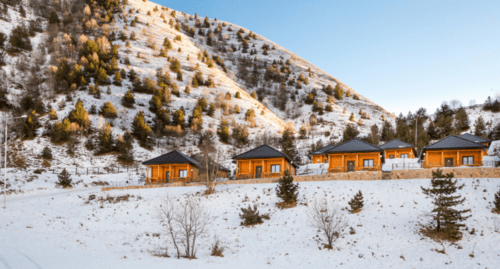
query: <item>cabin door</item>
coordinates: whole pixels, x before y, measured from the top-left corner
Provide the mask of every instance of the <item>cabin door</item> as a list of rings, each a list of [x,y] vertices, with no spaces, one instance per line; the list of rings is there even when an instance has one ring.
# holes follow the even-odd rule
[[[256,178],[261,178],[262,176],[262,166],[256,166],[255,168]]]
[[[170,173],[171,172],[167,171],[165,173],[165,183],[169,183]]]
[[[453,158],[445,158],[445,167],[453,167],[454,165]]]
[[[354,172],[355,170],[355,161],[347,161],[347,172]]]

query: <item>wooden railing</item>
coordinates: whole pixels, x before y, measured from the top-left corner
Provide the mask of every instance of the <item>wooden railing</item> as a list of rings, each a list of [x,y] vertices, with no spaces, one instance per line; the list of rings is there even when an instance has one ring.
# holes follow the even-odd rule
[[[146,184],[161,184],[177,182],[182,182],[187,183],[194,182],[195,180],[194,178],[190,177],[170,177],[167,183],[165,179],[160,179],[153,177],[146,179]]]
[[[359,166],[355,167],[353,172],[358,171],[381,171],[381,166],[379,165],[376,166],[368,167]],[[335,173],[348,172],[347,166],[343,166],[345,167],[334,167],[329,169],[329,173]]]
[[[464,164],[455,160],[454,160],[451,167],[459,167],[463,166],[478,167],[482,167],[480,166],[487,167],[495,167],[499,164],[497,164],[493,161],[475,161],[474,163],[470,164]],[[424,168],[445,167],[446,162],[422,162],[422,168]]]
[[[257,178],[257,174],[253,173],[239,173],[241,174],[237,174],[236,179],[248,179]],[[277,172],[271,173],[273,172],[270,172],[266,173],[261,173],[263,174],[259,177],[262,178],[266,178],[281,177],[283,174],[283,172]]]

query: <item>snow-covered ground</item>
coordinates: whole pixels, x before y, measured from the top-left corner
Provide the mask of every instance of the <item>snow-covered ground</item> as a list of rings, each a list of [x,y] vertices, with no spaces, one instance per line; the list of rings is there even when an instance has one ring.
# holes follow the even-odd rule
[[[280,210],[276,208],[275,184],[241,185],[219,186],[215,194],[207,197],[201,195],[202,187],[149,189],[103,192],[96,190],[59,191],[59,195],[23,195],[21,200],[18,195],[9,196],[6,209],[0,209],[0,268],[242,268],[444,268],[497,268],[500,263],[500,230],[495,232],[495,222],[500,229],[500,215],[491,214],[493,195],[500,187],[500,179],[466,179],[458,180],[466,186],[459,192],[466,198],[465,207],[472,209],[472,217],[465,221],[470,230],[475,229],[475,235],[465,232],[464,239],[453,245],[437,243],[419,234],[418,223],[427,223],[426,213],[432,209],[431,201],[424,196],[419,186],[429,186],[430,181],[425,179],[390,181],[341,181],[300,183],[299,205],[295,208]],[[168,193],[175,199],[183,200],[188,195],[196,195],[212,212],[210,235],[200,240],[200,247],[195,260],[154,257],[151,252],[161,247],[168,247],[170,256],[175,252],[157,218],[157,209],[161,198]],[[326,198],[344,208],[348,206],[347,202],[359,189],[363,192],[365,203],[363,211],[357,214],[346,213],[350,227],[354,228],[356,234],[349,234],[349,228],[336,243],[333,252],[321,248],[320,233],[309,224],[306,217],[307,208],[315,198]],[[263,224],[252,227],[242,227],[238,216],[240,209],[254,203],[259,204],[260,213],[270,213],[270,220],[265,220]],[[92,193],[99,197],[133,195],[128,201],[116,203],[86,202]],[[216,234],[226,246],[223,258],[210,256],[209,245]]]

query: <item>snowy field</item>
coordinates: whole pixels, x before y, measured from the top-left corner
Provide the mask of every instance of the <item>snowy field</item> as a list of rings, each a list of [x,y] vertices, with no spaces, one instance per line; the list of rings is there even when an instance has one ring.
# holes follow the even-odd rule
[[[431,208],[430,200],[423,195],[420,186],[429,186],[431,180],[425,179],[416,180],[356,182],[351,181],[309,182],[300,183],[299,205],[293,209],[278,210],[274,204],[278,201],[274,190],[275,184],[219,186],[215,194],[207,197],[200,195],[203,187],[179,188],[167,188],[102,192],[98,189],[56,190],[48,194],[22,194],[9,196],[6,209],[0,210],[0,268],[231,268],[485,268],[497,268],[500,263],[500,216],[491,213],[494,194],[500,187],[500,179],[460,179],[467,186],[459,192],[467,198],[465,206],[472,209],[472,217],[465,221],[470,230],[475,229],[475,235],[466,232],[464,238],[454,245],[437,243],[418,234],[418,222],[426,223],[428,219],[425,215]],[[209,235],[201,240],[197,258],[193,260],[155,257],[151,253],[162,247],[168,247],[170,256],[174,256],[174,248],[169,242],[157,219],[157,209],[160,201],[167,193],[175,199],[183,200],[188,195],[196,195],[209,208],[212,215]],[[356,234],[349,234],[349,227],[335,245],[335,251],[321,249],[320,233],[308,223],[306,215],[307,205],[317,198],[326,198],[344,208],[358,190],[363,192],[365,203],[363,211],[357,214],[347,214],[349,226],[354,228]],[[270,213],[270,220],[265,220],[263,224],[249,228],[240,226],[239,209],[258,202],[260,213]],[[223,258],[210,256],[209,246],[215,234],[223,241],[226,248]],[[132,195],[129,200],[117,203],[95,202],[101,197],[127,195]],[[98,197],[87,204],[88,198],[93,194]],[[495,219],[498,228],[495,233]]]

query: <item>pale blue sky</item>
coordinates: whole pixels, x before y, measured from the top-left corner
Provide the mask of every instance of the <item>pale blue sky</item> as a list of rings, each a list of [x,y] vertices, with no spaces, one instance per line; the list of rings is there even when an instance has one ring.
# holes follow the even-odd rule
[[[427,1],[337,1],[315,0],[304,1],[286,0],[271,1],[190,0],[176,1],[152,0],[168,7],[191,14],[197,13],[203,17],[207,15],[242,26],[275,42],[327,72],[363,95],[394,113],[413,111],[423,106],[431,113],[444,101],[458,99],[466,106],[472,98],[482,104],[486,97],[500,91],[500,30],[500,1],[431,0]]]

